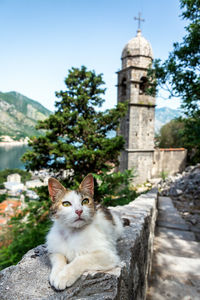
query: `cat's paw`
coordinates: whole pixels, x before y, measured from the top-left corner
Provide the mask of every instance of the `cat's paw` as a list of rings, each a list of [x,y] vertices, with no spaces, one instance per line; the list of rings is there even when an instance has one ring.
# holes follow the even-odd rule
[[[73,285],[75,281],[79,278],[80,274],[77,273],[74,268],[70,267],[71,266],[66,266],[59,274],[59,279],[63,286],[64,285],[66,286],[64,287],[69,287]]]
[[[58,281],[57,279],[61,270],[59,269],[55,270],[52,270],[49,277],[49,281],[51,285],[52,286],[57,289],[59,289],[58,286]]]
[[[52,274],[51,272],[49,279],[49,281],[52,287],[53,287],[57,290],[63,290],[67,287],[65,278],[64,277],[60,275],[61,271],[58,273],[54,273]]]
[[[67,267],[66,286],[68,287],[72,286],[75,282],[80,276],[80,274],[76,273],[73,269],[69,267],[68,269]]]
[[[50,274],[50,279],[49,277],[50,283],[56,290],[63,290],[67,287],[69,287],[78,279],[79,275],[75,274],[74,270],[71,270],[73,269],[66,266],[63,270],[57,273]]]

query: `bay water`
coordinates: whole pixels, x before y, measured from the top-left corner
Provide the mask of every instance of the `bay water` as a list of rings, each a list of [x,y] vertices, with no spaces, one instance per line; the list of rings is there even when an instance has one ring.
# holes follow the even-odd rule
[[[16,168],[25,170],[24,163],[20,160],[23,154],[27,151],[29,147],[26,145],[19,145],[15,146],[9,145],[5,145],[7,146],[0,146],[0,170],[7,169],[12,169]]]

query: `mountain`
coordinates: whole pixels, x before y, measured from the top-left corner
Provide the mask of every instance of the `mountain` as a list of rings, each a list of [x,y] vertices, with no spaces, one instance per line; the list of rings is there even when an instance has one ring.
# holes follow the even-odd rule
[[[169,107],[164,107],[160,108],[156,108],[155,111],[155,132],[158,133],[162,126],[169,122],[173,119],[177,118],[183,115],[183,114],[180,110],[168,108]],[[113,130],[109,132],[108,131],[107,137],[111,138],[116,136],[116,132]]]
[[[6,135],[18,140],[19,139],[27,136],[29,137],[34,135],[38,136],[42,132],[35,129],[35,124],[36,126],[38,120],[43,120],[49,116],[52,113],[38,102],[27,97],[19,93],[12,91],[13,92],[4,93],[0,92],[0,137]],[[155,131],[158,132],[162,126],[169,122],[169,121],[182,115],[180,110],[173,109],[166,107],[156,108],[155,113]],[[109,136],[111,137],[115,135],[112,131]]]
[[[169,107],[164,107],[160,108],[156,108],[155,111],[155,132],[159,132],[160,128],[167,123],[173,119],[174,119],[181,116],[182,114],[180,110],[168,108]]]
[[[28,137],[35,135],[41,134],[41,131],[36,130],[35,126],[38,120],[43,120],[47,118],[51,114],[52,113],[38,102],[28,98],[21,94],[13,91],[12,92],[4,93],[0,92],[0,136],[5,135],[9,136],[17,140],[21,138]]]

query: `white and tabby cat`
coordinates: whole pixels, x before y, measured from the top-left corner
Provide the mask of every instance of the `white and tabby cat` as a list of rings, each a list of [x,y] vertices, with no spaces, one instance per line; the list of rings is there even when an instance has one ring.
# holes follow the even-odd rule
[[[50,196],[53,202],[52,208],[54,224],[47,236],[47,246],[52,267],[49,279],[52,286],[58,290],[62,290],[70,286],[82,275],[84,271],[91,270],[108,270],[120,264],[116,249],[116,241],[122,232],[123,226],[121,221],[118,216],[113,214],[107,209],[101,207],[96,208],[93,198],[94,188],[93,176],[89,173],[83,180],[77,191],[67,190],[54,178],[49,178],[49,190]]]

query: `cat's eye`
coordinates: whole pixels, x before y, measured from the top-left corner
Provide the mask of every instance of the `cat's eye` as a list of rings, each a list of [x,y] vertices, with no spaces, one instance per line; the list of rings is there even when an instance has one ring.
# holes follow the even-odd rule
[[[88,198],[84,198],[82,202],[82,205],[86,205],[89,204],[89,199]]]
[[[72,205],[71,204],[69,201],[66,201],[62,202],[62,204],[64,207],[68,207]]]

